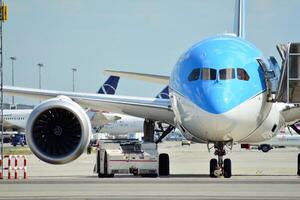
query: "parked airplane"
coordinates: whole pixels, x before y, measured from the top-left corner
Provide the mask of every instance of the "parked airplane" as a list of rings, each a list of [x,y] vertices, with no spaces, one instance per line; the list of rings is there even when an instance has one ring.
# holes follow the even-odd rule
[[[10,109],[6,110],[7,109],[3,110],[3,125],[4,131],[11,130],[15,131],[17,130],[21,130],[19,131],[25,130],[26,123],[30,114],[32,110],[33,109]]]
[[[221,35],[208,38],[197,43],[185,52],[178,60],[170,76],[165,76],[124,72],[110,72],[120,75],[136,77],[146,80],[169,85],[170,99],[145,98],[122,96],[43,90],[4,86],[4,93],[40,99],[48,99],[37,106],[29,116],[26,131],[28,143],[34,154],[42,160],[49,163],[60,164],[69,162],[80,156],[88,144],[91,130],[90,120],[81,106],[96,109],[135,116],[147,119],[144,125],[144,132],[145,138],[153,138],[155,121],[167,123],[180,129],[182,133],[197,142],[212,144],[218,159],[210,159],[210,176],[222,175],[227,178],[232,176],[230,158],[223,160],[227,146],[232,147],[233,142],[253,143],[267,140],[275,136],[282,126],[293,124],[300,119],[300,107],[291,107],[279,110],[275,101],[296,102],[292,99],[284,100],[278,98],[272,99],[272,83],[276,83],[277,88],[282,88],[288,75],[284,70],[288,66],[289,53],[297,52],[298,46],[288,45],[286,49],[279,48],[284,64],[280,73],[280,68],[274,58],[266,59],[258,48],[243,38],[243,19],[241,14],[243,10],[243,1],[238,1],[239,14],[236,35]],[[287,91],[283,89],[277,92],[281,93]],[[297,67],[297,62],[290,62]],[[271,82],[278,79],[279,81]]]

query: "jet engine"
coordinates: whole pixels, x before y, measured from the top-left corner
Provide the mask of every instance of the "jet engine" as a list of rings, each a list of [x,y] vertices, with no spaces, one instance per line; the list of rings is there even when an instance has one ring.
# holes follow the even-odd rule
[[[28,119],[26,129],[26,137],[28,145],[34,154],[40,159],[48,163],[55,164],[64,164],[74,160],[83,153],[90,141],[91,127],[91,123],[89,118],[83,108],[66,96],[58,96],[58,97],[44,101],[33,109]]]

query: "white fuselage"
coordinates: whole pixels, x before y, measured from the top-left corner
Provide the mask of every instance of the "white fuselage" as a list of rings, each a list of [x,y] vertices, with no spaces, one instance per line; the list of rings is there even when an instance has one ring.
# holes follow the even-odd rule
[[[268,140],[275,136],[284,123],[276,104],[266,102],[266,92],[262,93],[244,102],[231,110],[221,114],[215,114],[209,113],[203,110],[184,97],[174,91],[170,91],[171,95],[171,100],[175,115],[177,126],[182,126],[188,132],[184,133],[188,139],[192,136],[188,133],[192,133],[193,139],[200,142],[215,141],[230,141],[230,140],[238,142],[258,142]]]
[[[24,109],[20,110],[3,110],[3,115],[4,129],[18,129],[25,130],[26,124],[29,116],[32,110],[30,109]]]

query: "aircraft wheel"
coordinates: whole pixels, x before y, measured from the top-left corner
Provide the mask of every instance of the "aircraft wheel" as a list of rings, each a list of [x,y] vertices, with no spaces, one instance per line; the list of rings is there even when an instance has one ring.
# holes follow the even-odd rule
[[[162,176],[168,176],[170,174],[169,159],[169,155],[165,153],[163,153],[159,155],[159,175]]]
[[[231,171],[231,160],[227,158],[227,159],[224,160],[224,173],[223,173],[225,178],[230,178],[232,174]]]
[[[97,168],[98,176],[99,178],[103,178],[106,177],[110,178],[114,177],[114,174],[108,174],[107,154],[105,151],[104,160],[104,170],[103,168],[104,173],[100,173],[100,152],[98,150],[99,154],[97,154],[97,165],[99,168]],[[99,159],[99,163],[98,161]]]
[[[114,177],[114,174],[108,174],[108,165],[107,156],[107,152],[105,152],[104,161],[104,177],[109,177],[110,178]]]
[[[98,149],[97,153],[96,162],[96,169],[95,169],[97,173],[99,178],[105,177],[104,176],[104,175],[100,173],[100,152]]]
[[[214,177],[216,177],[214,173],[215,169],[216,171],[217,165],[217,159],[214,158],[210,160],[210,174],[209,172],[210,177],[216,178]]]

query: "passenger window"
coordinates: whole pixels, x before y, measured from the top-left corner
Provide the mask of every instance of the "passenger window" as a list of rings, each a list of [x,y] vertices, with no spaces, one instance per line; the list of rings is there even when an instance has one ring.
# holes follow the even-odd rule
[[[194,81],[199,79],[200,72],[200,68],[197,68],[193,70],[190,74],[188,78],[189,81]]]
[[[224,80],[233,79],[235,78],[235,72],[234,68],[226,68],[228,69],[223,69],[219,70],[219,76],[220,80]]]
[[[237,77],[239,80],[243,80],[248,81],[250,77],[249,76],[247,72],[243,69],[241,68],[237,68]]]
[[[216,71],[215,69],[205,68],[201,68],[201,79],[204,80],[216,80]]]

